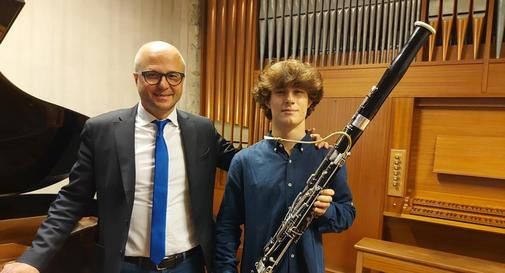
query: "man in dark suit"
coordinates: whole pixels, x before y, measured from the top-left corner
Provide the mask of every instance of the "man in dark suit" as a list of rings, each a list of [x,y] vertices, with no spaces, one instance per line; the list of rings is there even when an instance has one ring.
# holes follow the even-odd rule
[[[173,45],[158,41],[145,44],[139,50],[135,58],[135,79],[141,103],[131,108],[114,111],[88,120],[82,132],[78,158],[70,173],[69,184],[63,187],[49,209],[48,216],[39,229],[31,247],[15,263],[7,264],[0,273],[36,273],[43,269],[52,256],[59,250],[82,215],[83,211],[96,195],[98,207],[98,236],[99,256],[104,259],[100,270],[106,273],[149,272],[187,272],[204,273],[204,265],[209,273],[213,269],[214,243],[214,223],[212,217],[212,201],[216,166],[226,170],[236,150],[216,132],[210,120],[175,109],[183,91],[185,64],[180,53]],[[161,137],[168,150],[168,164],[166,208],[166,237],[151,240],[151,212],[153,205],[153,183],[155,168],[155,156],[158,128],[162,128]],[[157,240],[163,240],[164,251],[161,262],[153,262],[150,256],[150,246]],[[158,127],[155,122],[169,119],[166,127]]]

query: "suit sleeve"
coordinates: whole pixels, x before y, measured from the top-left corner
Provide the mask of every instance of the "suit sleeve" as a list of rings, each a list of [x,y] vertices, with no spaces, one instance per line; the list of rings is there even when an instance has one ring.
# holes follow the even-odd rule
[[[347,171],[345,166],[343,166],[338,173],[333,176],[330,186],[335,192],[332,203],[323,216],[317,218],[315,222],[320,233],[321,232],[340,232],[350,227],[355,219],[356,212],[352,200],[352,195],[347,182]]]
[[[217,152],[217,164],[218,168],[228,171],[229,168],[233,157],[240,150],[233,146],[232,142],[229,141],[225,139],[216,131],[214,127],[213,127],[216,146]]]
[[[78,153],[78,158],[71,171],[68,184],[61,189],[55,200],[50,206],[47,219],[40,226],[30,248],[17,260],[20,262],[27,263],[39,269],[43,269],[51,259],[62,246],[87,208],[93,204],[93,199],[95,191],[93,168],[93,147],[90,127],[87,121],[81,134],[81,141]]]

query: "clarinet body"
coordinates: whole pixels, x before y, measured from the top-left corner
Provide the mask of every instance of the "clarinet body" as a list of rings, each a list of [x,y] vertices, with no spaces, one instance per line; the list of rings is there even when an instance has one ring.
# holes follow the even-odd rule
[[[377,85],[373,87],[349,122],[344,128],[343,132],[345,136],[341,136],[337,141],[328,151],[325,157],[316,170],[308,179],[305,187],[297,196],[291,205],[280,226],[264,248],[264,254],[255,265],[257,273],[273,273],[290,246],[298,241],[301,236],[311,223],[314,218],[312,208],[321,190],[325,188],[333,175],[340,170],[349,155],[351,149],[392,91],[404,75],[419,50],[423,46],[430,34],[434,34],[435,30],[430,25],[419,21],[414,24],[416,28],[399,54],[385,71]]]

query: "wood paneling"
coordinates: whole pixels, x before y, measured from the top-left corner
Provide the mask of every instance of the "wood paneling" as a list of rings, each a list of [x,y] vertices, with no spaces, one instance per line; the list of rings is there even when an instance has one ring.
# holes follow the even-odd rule
[[[352,68],[326,69],[322,68],[320,71],[324,80],[325,97],[363,97],[368,94],[374,84],[378,83],[379,78],[387,68],[383,65],[368,65],[365,67],[361,67],[360,69]]]
[[[416,63],[408,70],[404,77],[395,90],[392,96],[405,97],[445,97],[478,96],[481,92],[482,63],[474,63],[451,65],[436,65],[418,64]]]
[[[505,179],[505,144],[505,137],[455,136],[438,135],[436,139],[433,171],[437,173],[492,178],[501,179]]]
[[[434,172],[436,156],[437,138],[450,138],[445,146],[450,145],[455,157],[444,160],[455,168],[471,168],[480,166],[480,172],[487,169],[488,158],[482,158],[480,151],[487,150],[496,160],[503,156],[500,150],[501,144],[497,146],[486,140],[493,139],[502,139],[505,135],[505,102],[503,98],[485,98],[486,94],[481,94],[472,98],[457,97],[453,98],[414,98],[410,100],[399,98],[393,98],[392,131],[390,148],[405,148],[410,155],[408,173],[407,189],[405,198],[386,197],[384,231],[383,239],[404,243],[503,262],[505,256],[503,248],[505,229],[501,227],[503,223],[503,213],[505,206],[505,180],[473,176],[438,173]],[[456,155],[471,148],[478,148],[475,152],[480,159],[465,159]],[[465,238],[465,243],[461,242],[461,238]],[[413,108],[412,112],[405,111]]]
[[[490,95],[501,95],[505,94],[505,63],[501,62],[501,63],[497,62],[493,63],[492,61],[489,65],[489,69],[487,77],[487,91],[486,93]]]
[[[403,177],[400,182],[399,188],[396,192],[406,193],[406,185],[404,177],[408,176],[409,153],[412,125],[412,120],[414,109],[414,98],[392,98],[392,105],[391,128],[390,146],[391,150],[387,152],[390,153],[392,149],[397,149],[404,150],[406,155],[404,159],[405,169],[402,170]],[[386,196],[385,211],[400,213],[402,206],[402,198]],[[391,188],[395,188],[388,176],[387,187],[387,192],[389,192]],[[388,169],[390,169],[394,166],[387,165]]]
[[[15,260],[18,257],[28,248],[26,245],[23,245],[11,243],[6,243],[8,244],[0,244],[0,268],[2,268],[5,263]]]
[[[357,243],[355,247],[359,251],[356,272],[362,272],[363,267],[389,273],[412,272],[422,273],[427,272],[461,272],[467,273],[471,272],[490,273],[496,273],[505,271],[505,264],[464,256],[428,249],[368,238],[364,238]]]
[[[431,195],[426,197],[433,198],[433,194],[444,200],[453,201],[464,196],[468,199],[468,203],[474,202],[478,204],[484,203],[501,207],[505,207],[505,181],[494,179],[438,174],[433,172],[434,156],[437,136],[446,135],[485,137],[503,137],[505,133],[505,109],[500,104],[500,100],[489,99],[487,104],[481,106],[477,104],[471,105],[472,100],[468,99],[466,105],[440,106],[445,100],[434,100],[434,105],[416,106],[413,122],[413,135],[409,173],[409,187],[417,195]],[[495,108],[489,104],[496,102]]]
[[[391,97],[465,97],[482,96],[481,88],[482,84],[483,67],[483,63],[466,63],[454,65],[438,64],[413,63],[392,93]],[[324,87],[328,90],[325,95],[327,97],[348,97],[365,96],[370,90],[372,86],[378,83],[380,78],[384,72],[386,68],[377,65],[371,66],[362,68],[332,69],[320,69],[324,79]],[[502,87],[495,88],[499,82],[493,82],[492,88],[503,90]],[[493,90],[495,96],[504,96],[505,92],[500,93]]]
[[[97,217],[84,217],[79,221],[64,245],[50,261],[48,261],[48,266],[44,272],[96,272],[95,265],[96,255],[95,242],[97,231]],[[48,216],[35,216],[0,220],[0,269],[3,264],[17,259],[30,245],[40,225]]]
[[[383,238],[385,240],[442,251],[489,260],[497,262],[505,263],[505,238],[504,234],[489,232],[489,231],[473,229],[469,227],[461,227],[446,225],[442,223],[427,222],[413,218],[409,219],[394,217],[385,217],[384,221]]]
[[[9,243],[14,243],[26,245],[30,245],[32,240],[35,235],[38,228],[42,222],[48,216],[35,216],[33,217],[22,218],[12,219],[5,219],[0,221],[0,244]]]
[[[416,222],[423,221],[460,228],[505,234],[503,212],[505,208],[505,179],[478,177],[476,172],[485,172],[479,176],[490,176],[490,162],[488,158],[472,159],[456,156],[477,147],[471,156],[484,156],[483,150],[488,151],[488,155],[498,160],[503,160],[500,145],[488,140],[501,140],[505,134],[505,101],[501,99],[487,99],[483,98],[473,99],[456,98],[450,99],[415,99],[413,116],[393,115],[394,119],[412,119],[411,128],[411,141],[408,147],[410,155],[406,196],[405,200],[388,197],[386,203],[386,215],[411,220]],[[473,176],[464,176],[462,171],[456,174],[437,173],[436,156],[437,139],[450,138],[444,145],[438,142],[438,147],[450,145],[455,157],[451,154],[444,161],[454,168],[473,169]],[[391,149],[406,139],[404,130],[393,129]],[[476,241],[478,247],[490,252],[484,242]],[[405,103],[407,109],[412,103],[395,98],[397,103]],[[402,210],[399,214],[398,204],[403,204]],[[492,169],[499,171],[500,167],[496,164]],[[400,120],[393,124],[403,124]],[[481,166],[477,171],[472,168]],[[493,257],[487,253],[484,257]],[[395,109],[394,113],[401,111]],[[408,121],[403,122],[408,125]]]
[[[414,98],[392,98],[392,112],[391,121],[392,125],[391,130],[392,130],[391,141],[391,147],[398,149],[407,149],[410,147],[410,143],[412,126],[412,120],[414,109]]]

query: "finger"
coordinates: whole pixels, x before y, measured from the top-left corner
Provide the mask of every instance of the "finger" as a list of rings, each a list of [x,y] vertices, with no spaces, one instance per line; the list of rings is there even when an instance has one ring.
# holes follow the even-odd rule
[[[324,215],[324,214],[326,210],[327,209],[314,208],[313,210],[314,214],[318,217]]]
[[[322,138],[320,134],[313,133],[311,134],[310,135],[311,139],[314,141],[322,141]]]
[[[316,208],[323,209],[327,209],[330,205],[330,203],[321,201],[317,201],[314,203],[314,207]]]
[[[318,150],[319,149],[326,148],[327,150],[328,143],[326,142],[319,142],[315,144]]]
[[[315,202],[319,202],[328,204],[332,202],[332,197],[330,196],[321,195],[317,197],[317,201]]]
[[[333,196],[335,193],[336,192],[332,189],[324,189],[320,191],[321,196],[322,195],[329,196]]]

